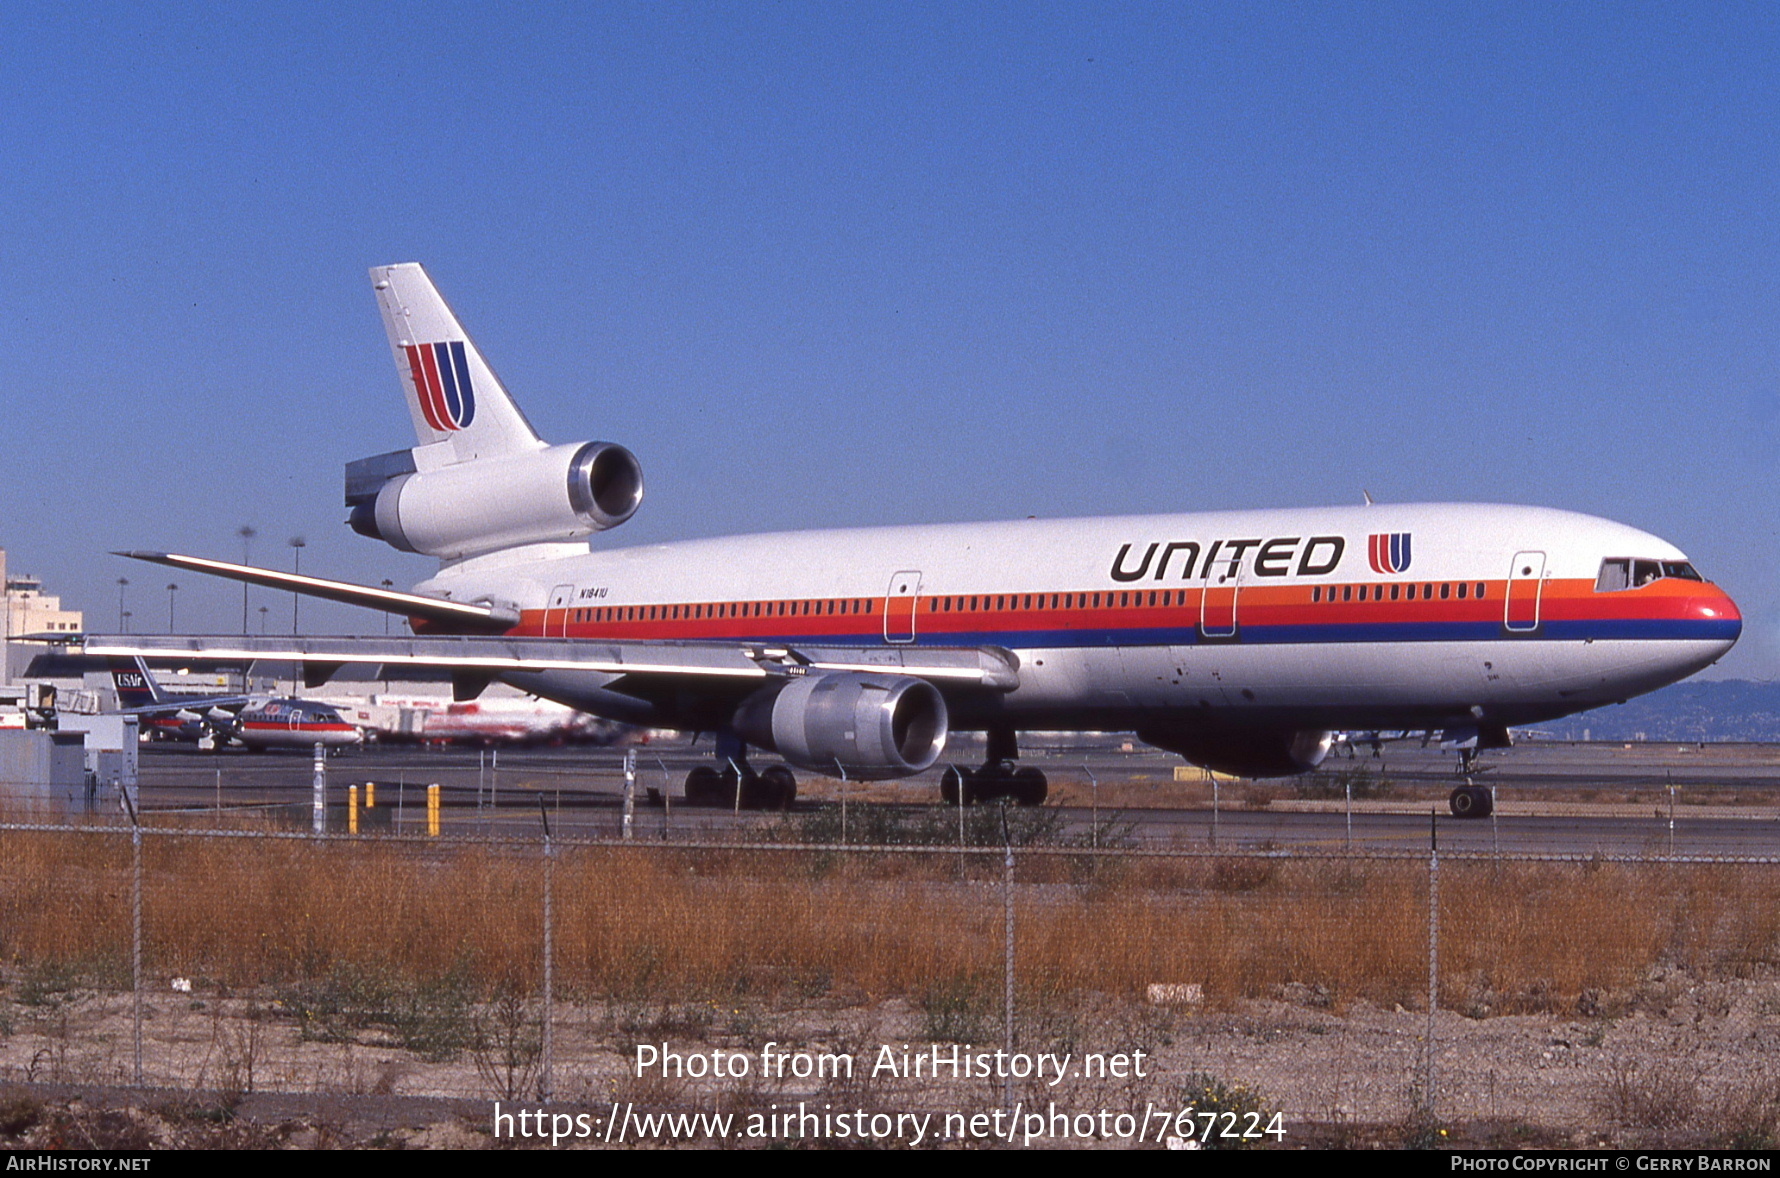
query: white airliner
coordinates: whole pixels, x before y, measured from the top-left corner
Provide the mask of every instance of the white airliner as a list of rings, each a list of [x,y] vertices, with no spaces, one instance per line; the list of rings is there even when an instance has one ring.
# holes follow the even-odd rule
[[[809,531],[593,551],[585,538],[628,521],[643,499],[640,465],[624,447],[602,442],[549,445],[538,437],[417,263],[375,268],[372,275],[419,445],[348,465],[345,496],[354,530],[442,563],[411,595],[160,552],[128,556],[408,615],[415,638],[88,638],[89,652],[301,662],[311,685],[338,674],[374,678],[403,665],[450,668],[459,699],[495,680],[618,721],[716,734],[716,763],[688,776],[693,801],[787,804],[796,787],[782,764],[756,774],[745,754],[762,748],[803,769],[856,779],[909,777],[939,763],[952,730],[986,732],[986,764],[944,771],[945,798],[1043,800],[1043,774],[1017,766],[1017,733],[1034,730],[1121,730],[1212,769],[1259,777],[1309,771],[1326,756],[1333,730],[1428,729],[1477,748],[1506,746],[1509,726],[1537,723],[1649,691],[1706,668],[1733,647],[1742,626],[1737,606],[1667,542],[1624,525],[1564,511],[1500,505],[1387,505]],[[1481,813],[1489,795],[1463,786],[1452,797],[1454,813]]]

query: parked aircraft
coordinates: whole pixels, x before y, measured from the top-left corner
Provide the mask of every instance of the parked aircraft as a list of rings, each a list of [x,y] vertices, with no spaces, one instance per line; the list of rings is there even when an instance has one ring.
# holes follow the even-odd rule
[[[440,696],[381,693],[360,701],[333,700],[337,709],[377,740],[434,744],[537,744],[582,740],[611,739],[620,728],[577,709],[550,701],[520,696],[493,696],[486,694],[477,700],[459,701]]]
[[[855,779],[908,777],[939,763],[952,730],[986,732],[986,763],[945,768],[940,789],[947,800],[1044,799],[1044,775],[1016,763],[1021,730],[1120,729],[1205,767],[1252,777],[1307,772],[1327,756],[1333,730],[1435,729],[1454,747],[1504,747],[1510,729],[1615,702],[1684,678],[1722,658],[1741,634],[1738,607],[1668,542],[1616,522],[1558,510],[1500,505],[1387,505],[807,531],[592,551],[586,537],[625,523],[643,500],[641,466],[626,448],[603,442],[551,445],[539,438],[418,264],[371,271],[419,444],[347,465],[346,501],[355,531],[440,560],[440,570],[406,594],[167,553],[127,553],[140,559],[408,615],[416,638],[88,638],[90,652],[237,657],[301,664],[312,684],[342,673],[372,678],[405,665],[450,669],[458,698],[471,698],[494,679],[615,721],[716,734],[716,761],[686,779],[692,801],[787,804],[796,786],[785,764],[754,772],[747,752],[769,749],[793,767]],[[1465,785],[1453,793],[1454,813],[1485,812],[1488,794]]]
[[[349,745],[361,742],[363,733],[330,705],[301,699],[243,695],[180,696],[166,693],[141,657],[112,659],[112,672],[122,713],[137,715],[146,723],[144,730],[154,739],[210,743],[215,747],[237,744],[252,749]]]

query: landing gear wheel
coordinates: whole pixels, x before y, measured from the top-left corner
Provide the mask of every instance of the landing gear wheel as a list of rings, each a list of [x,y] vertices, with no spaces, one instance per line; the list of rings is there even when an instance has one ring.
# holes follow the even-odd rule
[[[973,774],[969,770],[950,765],[943,770],[940,779],[940,793],[943,802],[948,805],[970,804],[975,799],[972,784]]]
[[[1475,786],[1462,786],[1454,789],[1449,798],[1449,808],[1453,816],[1460,819],[1479,819],[1487,817],[1493,812],[1493,803],[1488,789]]]
[[[796,779],[791,770],[783,765],[772,765],[761,772],[757,779],[755,792],[760,809],[789,810],[796,798]]]
[[[1048,782],[1042,771],[1031,767],[1017,769],[1012,776],[1011,787],[1008,791],[1017,804],[1028,807],[1042,806],[1048,794]]]
[[[693,806],[715,806],[720,804],[723,783],[716,770],[709,766],[697,766],[689,772],[685,781],[685,799],[687,804]]]
[[[972,803],[987,803],[1006,797],[1017,797],[1015,777],[1011,766],[1005,763],[986,764],[972,774],[972,789],[969,796]]]

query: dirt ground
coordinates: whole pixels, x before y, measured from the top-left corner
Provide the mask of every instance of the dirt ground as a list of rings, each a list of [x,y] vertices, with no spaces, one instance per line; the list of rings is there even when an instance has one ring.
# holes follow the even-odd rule
[[[1035,1145],[1158,1148],[1184,1124],[1164,1122],[1186,1104],[1235,1115],[1216,1128],[1277,1129],[1246,1143],[1261,1146],[1773,1146],[1780,1137],[1780,977],[1704,981],[1661,966],[1628,993],[1594,998],[1580,1010],[1501,1014],[1502,996],[1468,992],[1464,1010],[1438,1012],[1430,1072],[1427,1012],[1349,1003],[1338,1007],[1303,986],[1223,1009],[1188,1000],[1171,1005],[1090,997],[1046,1005],[1019,1020],[1017,1051],[1055,1056],[1044,1078],[906,1074],[907,1061],[968,1042],[963,1058],[995,1052],[1001,1041],[1000,1006],[830,998],[796,1007],[635,1002],[556,1003],[549,1046],[554,1112],[583,1117],[592,1131],[559,1145],[914,1145],[913,1117],[928,1116],[920,1146],[1022,1145],[1041,1116]],[[93,1148],[539,1146],[512,1121],[497,1141],[494,1108],[537,1110],[544,1048],[537,1003],[469,1006],[433,999],[375,1006],[335,996],[157,991],[143,1005],[142,1088],[136,1088],[131,995],[13,983],[0,1015],[0,1146]],[[852,1076],[797,1077],[794,1071],[823,1057],[852,1060]],[[638,1046],[680,1057],[681,1075],[637,1066]],[[991,1136],[995,1110],[1018,1106],[1011,1139]],[[662,1112],[729,1114],[730,1122],[644,1120]],[[744,1077],[683,1074],[712,1067],[713,1051]],[[802,1128],[772,1118],[802,1111]]]

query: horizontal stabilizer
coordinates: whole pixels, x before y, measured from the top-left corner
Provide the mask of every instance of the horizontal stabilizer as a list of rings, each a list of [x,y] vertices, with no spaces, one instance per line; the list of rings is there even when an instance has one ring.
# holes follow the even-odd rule
[[[502,633],[519,623],[518,612],[474,603],[460,603],[430,597],[196,557],[148,551],[122,551],[113,554],[126,557],[408,617],[422,619],[455,629],[491,633]]]

